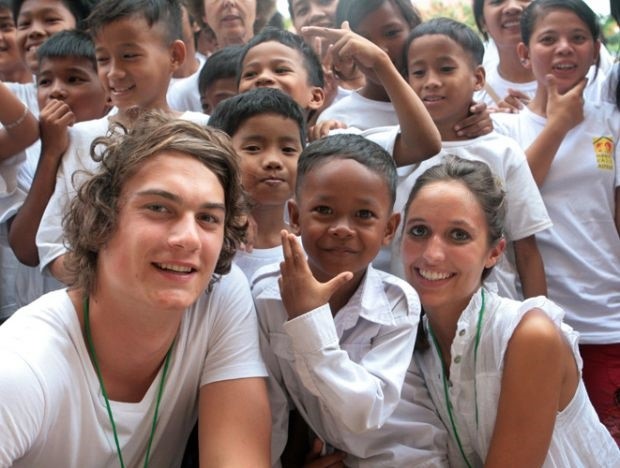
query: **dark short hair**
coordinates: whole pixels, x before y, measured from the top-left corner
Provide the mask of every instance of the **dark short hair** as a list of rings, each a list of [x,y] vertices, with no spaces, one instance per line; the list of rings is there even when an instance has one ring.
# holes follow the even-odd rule
[[[311,86],[324,88],[324,78],[323,69],[320,60],[312,48],[299,36],[286,30],[282,30],[271,27],[267,27],[262,31],[253,37],[243,48],[241,56],[238,63],[237,76],[237,84],[240,80],[243,64],[245,58],[250,49],[260,44],[273,41],[278,42],[290,48],[298,51],[302,57],[304,67],[308,76],[308,81]]]
[[[199,74],[198,81],[199,94],[203,94],[215,81],[222,79],[235,78],[237,74],[238,63],[243,49],[242,45],[231,45],[216,51],[208,57]]]
[[[396,195],[397,172],[394,160],[381,146],[359,135],[351,134],[337,134],[317,140],[309,144],[302,152],[298,161],[296,186],[295,191],[296,197],[299,197],[306,175],[315,168],[331,160],[340,159],[350,159],[355,161],[377,174],[384,180],[389,192],[392,209]]]
[[[138,16],[144,18],[150,28],[158,24],[162,25],[166,34],[166,42],[171,43],[176,40],[182,39],[182,11],[178,0],[101,0],[96,6],[87,20],[90,31],[93,35],[97,35],[102,28],[113,22],[133,16]]]
[[[149,111],[140,116],[130,131],[117,124],[112,126],[107,136],[96,138],[91,145],[91,156],[100,163],[97,172],[80,186],[63,220],[63,229],[72,254],[67,257],[66,265],[72,276],[71,284],[91,293],[96,289],[96,278],[99,253],[117,231],[123,188],[142,166],[146,162],[164,151],[175,151],[189,156],[199,161],[214,173],[223,188],[225,200],[224,241],[214,272],[218,275],[228,273],[237,247],[244,238],[247,224],[245,220],[246,205],[241,185],[238,158],[227,135],[222,132],[155,111]],[[99,146],[103,146],[103,152],[99,155]],[[210,284],[216,280],[215,275]]]
[[[521,16],[521,29],[522,41],[528,46],[536,23],[539,18],[551,10],[561,9],[570,11],[579,17],[586,25],[594,40],[600,39],[601,35],[601,28],[597,16],[586,3],[581,0],[535,0],[528,5]]]
[[[98,69],[95,56],[95,47],[92,38],[88,33],[78,30],[63,30],[54,34],[41,45],[37,52],[37,56],[39,64],[45,59],[64,58],[69,57],[87,60],[92,64],[94,70]]]
[[[274,114],[295,121],[299,129],[299,136],[302,147],[306,144],[306,128],[304,111],[292,98],[278,89],[268,88],[256,88],[242,94],[228,98],[218,104],[210,117],[208,124],[223,131],[232,137],[248,118],[259,115]]]
[[[477,27],[479,31],[482,35],[485,40],[488,40],[488,34],[485,27],[484,22],[484,0],[473,0],[472,4],[472,8],[475,22]]]
[[[420,14],[414,6],[411,0],[340,0],[336,13],[336,21],[339,26],[344,21],[348,21],[351,29],[356,31],[361,21],[369,14],[381,7],[384,3],[389,2],[396,6],[402,15],[409,27],[413,29],[422,22]]]
[[[85,22],[91,11],[97,2],[97,0],[59,0],[71,13],[75,19],[77,28],[81,29],[85,29]],[[13,15],[16,23],[23,4],[27,0],[12,0]]]
[[[449,38],[461,46],[471,58],[474,68],[482,64],[484,53],[484,46],[479,36],[468,26],[463,23],[444,17],[438,17],[425,22],[414,28],[408,36],[404,50],[404,60],[405,72],[408,73],[408,53],[412,42],[417,38],[428,35],[442,35]]]

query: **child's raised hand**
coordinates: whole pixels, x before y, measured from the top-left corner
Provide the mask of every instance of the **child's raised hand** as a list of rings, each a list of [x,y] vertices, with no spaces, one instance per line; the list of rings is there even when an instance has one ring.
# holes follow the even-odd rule
[[[530,99],[528,95],[516,89],[508,88],[508,94],[501,103],[499,107],[506,107],[515,112],[522,110],[524,106],[529,105]]]
[[[489,112],[485,103],[481,102],[478,103],[474,102],[470,107],[470,115],[460,122],[457,123],[454,128],[459,136],[464,136],[468,138],[475,138],[490,133],[493,129],[493,124]]]
[[[374,43],[350,30],[348,22],[344,21],[341,29],[335,29],[322,27],[310,26],[302,28],[302,36],[320,37],[330,44],[328,52],[332,54],[334,68],[338,69],[345,68],[352,62],[356,64],[366,76],[375,74],[372,69],[382,60],[390,61],[389,56],[380,48]]]
[[[42,148],[45,154],[51,154],[60,157],[67,149],[69,142],[68,128],[75,123],[75,117],[71,109],[64,101],[53,99],[48,101],[40,112],[39,117],[40,136]]]
[[[284,260],[280,265],[281,274],[278,280],[282,300],[290,320],[329,302],[332,295],[345,283],[351,280],[354,275],[350,272],[342,272],[326,283],[321,283],[315,279],[309,267],[305,254],[297,241],[296,236],[283,229],[281,235]]]
[[[346,129],[348,126],[343,122],[333,119],[323,121],[312,126],[308,130],[308,137],[309,141],[314,141],[329,135],[330,131],[336,129]]]
[[[556,80],[553,75],[546,75],[547,99],[547,105],[546,112],[548,121],[547,125],[553,125],[561,131],[566,133],[584,120],[583,104],[584,106],[583,92],[587,84],[587,79],[584,78],[572,88],[562,95],[558,93]]]

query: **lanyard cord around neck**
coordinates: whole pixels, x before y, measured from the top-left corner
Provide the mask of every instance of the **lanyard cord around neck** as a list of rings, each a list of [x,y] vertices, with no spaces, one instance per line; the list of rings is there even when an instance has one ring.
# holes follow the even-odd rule
[[[84,297],[84,320],[85,332],[90,354],[100,383],[102,393],[105,401],[108,414],[112,429],[121,468],[125,468],[118,438],[117,430],[108,396],[104,384],[91,335],[89,315],[89,296]],[[153,420],[145,457],[144,468],[148,467],[150,452],[156,427],[158,414],[166,376],[168,370],[173,342],[170,347],[166,355],[161,379],[158,390]]]
[[[452,429],[460,452],[468,468],[472,466],[466,456],[459,436],[452,410],[452,404],[449,396],[445,365],[442,353],[429,322],[428,326],[431,338],[439,356],[442,370],[442,376],[445,400]],[[481,290],[481,307],[478,314],[474,350],[474,384],[475,414],[476,426],[478,429],[478,417],[477,394],[476,376],[477,362],[477,353],[480,340],[482,323],[485,307],[485,299],[484,290]]]

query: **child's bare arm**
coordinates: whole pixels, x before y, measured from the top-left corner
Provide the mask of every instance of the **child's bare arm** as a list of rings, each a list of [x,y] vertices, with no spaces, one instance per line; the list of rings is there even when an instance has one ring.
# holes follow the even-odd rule
[[[422,102],[391,61],[387,53],[370,41],[356,34],[348,29],[348,25],[345,21],[342,29],[333,29],[317,27],[309,27],[303,28],[304,34],[321,36],[332,44],[331,49],[335,64],[342,60],[354,60],[356,64],[366,76],[374,75],[380,80],[389,96],[401,124],[401,135],[397,142],[394,152],[395,163],[400,166],[414,164],[438,153],[441,148],[441,136]]]
[[[547,291],[546,280],[543,261],[536,242],[535,235],[531,235],[513,242],[515,254],[515,261],[517,270],[521,281],[523,293],[525,298],[541,295],[547,295]]]
[[[41,110],[40,117],[41,141],[41,153],[31,188],[22,207],[9,224],[9,242],[17,258],[26,265],[35,266],[39,264],[39,259],[35,239],[40,222],[48,202],[54,191],[56,180],[56,176],[61,158],[69,143],[68,128],[74,121],[74,116],[68,105],[62,101],[52,100]]]
[[[36,118],[20,100],[11,91],[4,83],[0,82],[0,120],[3,127],[0,131],[0,161],[10,157],[22,151],[36,141],[39,136],[39,131],[38,122]]]

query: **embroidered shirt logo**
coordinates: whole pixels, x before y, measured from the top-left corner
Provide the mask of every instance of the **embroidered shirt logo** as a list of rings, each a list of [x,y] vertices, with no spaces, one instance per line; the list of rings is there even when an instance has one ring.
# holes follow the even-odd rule
[[[613,170],[614,166],[613,151],[614,153],[614,142],[612,137],[604,136],[600,136],[602,137],[593,138],[593,144],[598,168],[604,170]]]

